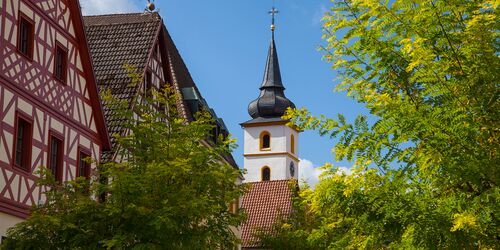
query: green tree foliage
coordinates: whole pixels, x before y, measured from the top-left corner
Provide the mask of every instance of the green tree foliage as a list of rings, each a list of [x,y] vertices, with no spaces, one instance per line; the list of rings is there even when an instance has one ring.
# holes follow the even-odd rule
[[[324,18],[325,58],[339,74],[340,83],[336,87],[367,107],[376,122],[368,122],[366,117],[360,116],[351,124],[341,115],[334,119],[312,116],[306,109],[291,111],[287,115],[299,128],[317,130],[320,134],[337,139],[333,151],[336,160],[351,160],[354,164],[351,175],[339,174],[333,166],[325,166],[326,172],[314,190],[303,189],[301,205],[307,209],[301,216],[312,214],[313,218],[307,223],[298,224],[289,229],[280,231],[278,239],[298,234],[311,248],[355,249],[359,248],[434,249],[483,249],[500,248],[500,199],[499,180],[500,119],[499,84],[500,79],[498,1],[490,0],[400,0],[390,1],[368,0],[333,0],[333,6]]]
[[[307,238],[311,230],[314,226],[314,215],[307,211],[304,197],[300,196],[307,192],[300,192],[298,188],[298,181],[294,180],[290,180],[290,188],[292,192],[292,206],[293,208],[290,214],[279,214],[276,223],[270,228],[256,228],[254,232],[256,240],[255,244],[265,246],[270,249],[304,250],[313,249],[318,249],[308,243]]]
[[[28,219],[8,231],[8,237],[2,245],[2,249],[95,249],[99,248],[118,249],[198,249],[229,248],[237,244],[237,240],[231,228],[240,225],[243,216],[229,212],[229,205],[241,195],[244,187],[236,184],[240,171],[223,162],[221,155],[229,154],[234,142],[221,139],[218,144],[205,143],[214,123],[207,112],[201,112],[192,123],[187,124],[175,114],[175,99],[171,93],[157,93],[154,101],[150,100],[139,100],[134,106],[133,111],[129,109],[129,100],[118,100],[108,95],[103,99],[116,110],[129,132],[127,136],[117,136],[120,147],[120,153],[127,161],[122,163],[108,163],[100,165],[94,174],[94,179],[108,180],[89,182],[83,179],[79,179],[61,184],[55,182],[50,176],[50,171],[42,170],[44,178],[40,179],[40,185],[51,187],[46,193],[46,204],[36,206]],[[107,194],[104,201],[96,202],[103,192]],[[168,115],[159,111],[158,107],[168,109]]]

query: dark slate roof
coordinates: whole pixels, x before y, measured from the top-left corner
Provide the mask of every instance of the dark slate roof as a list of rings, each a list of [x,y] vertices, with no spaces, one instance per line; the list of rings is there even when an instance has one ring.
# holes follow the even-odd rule
[[[285,216],[289,215],[292,210],[292,204],[293,192],[290,186],[290,180],[278,180],[274,181],[252,182],[249,190],[242,198],[242,208],[247,214],[247,219],[242,226],[242,247],[258,247],[259,245],[257,240],[254,236],[255,230],[260,228],[267,229],[271,227],[276,221],[280,215]]]
[[[201,97],[202,103],[212,114],[215,120],[219,123],[221,127],[227,128],[226,127],[222,119],[218,117],[203,98],[201,93],[197,87],[187,67],[169,33],[163,24],[163,31],[161,35],[166,47],[168,56],[168,61],[172,78],[171,80],[174,88],[181,97],[183,94],[181,90],[184,88],[194,88],[197,94]],[[193,115],[188,107],[186,100],[177,100],[177,107],[179,112],[187,122],[193,121]],[[239,168],[232,154],[224,154],[223,157],[229,164],[236,168]],[[230,132],[226,131],[227,135]]]
[[[132,100],[138,92],[139,86],[132,86],[130,77],[123,64],[130,64],[137,68],[138,72],[142,72],[146,65],[150,51],[157,37],[157,32],[161,23],[161,18],[156,14],[137,14],[100,15],[102,16],[84,16],[87,37],[93,62],[94,70],[97,83],[100,89],[110,89],[113,95],[121,99]],[[104,103],[103,108],[110,135],[121,133],[121,120],[113,115],[114,110]],[[113,149],[116,144],[116,139],[111,137]]]
[[[250,103],[248,107],[248,112],[252,118],[265,117],[263,118],[282,117],[288,107],[295,108],[294,103],[289,100],[284,94],[285,89],[282,82],[277,51],[273,35],[269,49],[267,59],[263,82],[260,88],[261,91],[259,97]]]
[[[270,118],[258,117],[245,122],[244,122],[240,124],[242,126],[254,124],[266,123],[270,123],[281,122],[286,123],[290,121],[288,120],[284,120],[280,117],[272,117]]]

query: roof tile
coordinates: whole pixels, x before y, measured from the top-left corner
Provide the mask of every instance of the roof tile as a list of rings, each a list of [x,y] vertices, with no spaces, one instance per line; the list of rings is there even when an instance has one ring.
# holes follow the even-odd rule
[[[244,209],[248,216],[247,220],[242,226],[242,247],[254,247],[258,246],[256,237],[254,237],[255,229],[260,228],[270,228],[276,221],[280,215],[289,215],[292,209],[292,198],[293,194],[290,185],[290,180],[278,180],[274,181],[252,182],[250,189],[242,198],[242,209]]]
[[[121,14],[111,15],[89,16],[84,16],[85,28],[86,32],[92,59],[97,83],[100,90],[109,89],[113,95],[121,99],[132,100],[138,92],[138,86],[129,85],[132,81],[123,65],[127,64],[135,66],[139,72],[142,72],[147,64],[149,52],[157,38],[155,34],[162,22],[160,16],[155,13],[134,13],[130,14]],[[105,120],[106,118],[109,135],[120,134],[123,120],[113,115],[115,111],[108,105],[103,105]],[[112,149],[116,144],[116,139],[111,136]]]

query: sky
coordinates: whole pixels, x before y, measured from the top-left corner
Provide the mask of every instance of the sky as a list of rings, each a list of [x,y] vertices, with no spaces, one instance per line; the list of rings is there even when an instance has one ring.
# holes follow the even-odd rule
[[[268,13],[273,4],[273,0],[156,0],[155,4],[165,24],[201,93],[208,103],[224,121],[239,146],[233,155],[239,166],[243,168],[243,131],[239,124],[250,119],[247,110],[247,105],[259,95],[259,88],[262,81],[267,53],[271,37],[270,26],[271,19]],[[305,107],[315,115],[323,114],[332,117],[339,113],[344,114],[348,120],[353,120],[357,115],[368,113],[365,109],[344,93],[333,92],[336,76],[329,63],[322,59],[323,53],[318,50],[318,46],[326,44],[322,39],[321,18],[331,5],[329,0],[276,0],[276,8],[280,11],[276,17],[276,44],[278,52],[283,83],[286,88],[285,94],[299,108]],[[352,163],[344,161],[335,163],[331,150],[335,143],[332,139],[319,136],[315,131],[306,131],[301,134],[298,142],[300,162],[299,169],[300,178],[314,186],[321,172],[317,167],[329,162],[341,167],[348,172]],[[146,7],[147,0],[80,0],[84,15],[93,15],[114,13],[141,12]]]

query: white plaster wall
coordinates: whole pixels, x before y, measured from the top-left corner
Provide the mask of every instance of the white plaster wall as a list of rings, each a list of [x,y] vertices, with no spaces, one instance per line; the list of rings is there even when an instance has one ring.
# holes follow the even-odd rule
[[[273,125],[275,126],[270,126],[250,127],[244,128],[244,142],[245,140],[244,153],[247,154],[253,154],[266,152],[267,153],[286,152],[287,148],[287,142],[285,137],[286,131],[289,128],[283,125]],[[260,134],[264,131],[270,132],[271,138],[271,150],[265,151],[260,151]]]
[[[244,167],[247,171],[245,175],[245,182],[254,182],[261,181],[261,170],[265,165],[271,168],[271,180],[283,180],[293,178],[298,178],[298,161],[286,154],[291,154],[298,159],[298,148],[299,136],[298,132],[285,125],[269,125],[271,126],[248,127],[244,128]],[[264,131],[270,132],[271,138],[271,150],[260,150],[260,134]],[[291,135],[294,134],[295,144],[295,154],[292,154],[291,145]],[[290,170],[290,162],[294,162],[295,168],[294,174],[292,177]]]
[[[299,133],[285,125],[275,125],[271,126],[251,127],[244,128],[244,143],[245,141],[244,150],[244,154],[253,154],[266,152],[271,153],[283,152],[287,152],[291,153],[291,135],[293,134],[295,138],[295,152],[294,156],[298,157],[298,153]],[[260,134],[264,131],[270,132],[271,138],[271,151],[260,151]]]
[[[0,212],[0,240],[1,242],[1,237],[6,235],[7,230],[17,224],[23,221],[23,219],[4,213]]]
[[[244,162],[245,167],[247,171],[245,175],[245,182],[254,182],[261,181],[261,170],[264,166],[268,166],[271,170],[271,180],[281,180],[288,179],[288,174],[286,169],[287,163],[287,158],[289,157],[283,156],[253,156],[249,157],[245,157]]]

